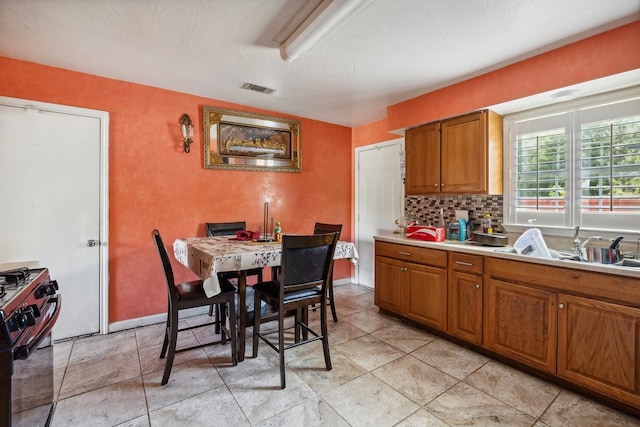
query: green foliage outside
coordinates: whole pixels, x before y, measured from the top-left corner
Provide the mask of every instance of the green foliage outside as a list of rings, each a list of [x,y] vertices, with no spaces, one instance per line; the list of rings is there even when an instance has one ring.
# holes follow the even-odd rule
[[[636,199],[631,204],[637,207],[640,203],[640,115],[619,119],[583,124],[580,134],[580,163],[581,197],[584,203],[605,203],[607,211],[610,197],[614,199],[614,206],[622,205],[624,199]],[[559,128],[528,135],[519,135],[516,142],[517,158],[517,195],[520,202],[528,201],[528,208],[535,200],[535,206],[540,209],[563,202],[568,184],[568,144],[565,129]]]

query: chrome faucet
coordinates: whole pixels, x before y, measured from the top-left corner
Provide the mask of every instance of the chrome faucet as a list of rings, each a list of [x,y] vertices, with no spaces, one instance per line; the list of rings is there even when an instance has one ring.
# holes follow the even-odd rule
[[[574,238],[573,242],[574,246],[574,251],[579,254],[589,241],[594,240],[602,240],[602,236],[592,236],[587,238],[583,241],[580,241],[579,236],[579,226],[575,226]]]
[[[574,251],[579,253],[581,248],[581,242],[578,236],[579,236],[579,226],[575,226],[574,238],[573,241],[574,247]]]
[[[589,241],[594,240],[602,240],[604,239],[600,236],[592,236],[587,238],[580,244],[579,249],[580,250],[582,250],[586,245]]]

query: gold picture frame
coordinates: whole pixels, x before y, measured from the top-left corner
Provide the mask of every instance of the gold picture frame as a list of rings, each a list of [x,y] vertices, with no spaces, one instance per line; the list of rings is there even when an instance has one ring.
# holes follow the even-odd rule
[[[204,168],[209,169],[220,169],[266,171],[301,172],[301,125],[298,120],[264,115],[214,107],[204,106],[203,111],[204,141]]]

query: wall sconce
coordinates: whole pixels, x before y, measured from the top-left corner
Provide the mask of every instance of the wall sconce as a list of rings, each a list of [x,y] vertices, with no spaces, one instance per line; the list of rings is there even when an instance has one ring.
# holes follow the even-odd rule
[[[184,113],[181,117],[179,121],[181,124],[181,130],[183,138],[184,144],[184,151],[189,154],[190,151],[190,145],[193,141],[194,131],[194,127],[190,118],[188,114]]]

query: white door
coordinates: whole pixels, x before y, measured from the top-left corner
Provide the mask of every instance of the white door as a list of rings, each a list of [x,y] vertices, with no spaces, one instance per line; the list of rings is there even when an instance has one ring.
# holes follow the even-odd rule
[[[356,241],[359,258],[357,265],[357,283],[374,288],[374,245],[373,236],[385,232],[392,232],[396,229],[395,220],[401,217],[404,211],[404,186],[401,174],[401,165],[403,161],[403,140],[400,139],[356,149]]]
[[[104,169],[101,165],[102,156],[106,154],[106,134],[108,127],[108,113],[7,98],[0,98],[0,198],[3,202],[0,211],[0,263],[11,262],[37,261],[41,267],[49,268],[52,279],[57,279],[62,297],[61,313],[52,335],[56,340],[99,332],[107,317],[100,297],[107,292],[101,286],[102,278],[106,277],[100,261],[104,247],[99,243],[106,240],[106,225],[101,228],[102,214],[107,210],[102,196],[106,187]]]

